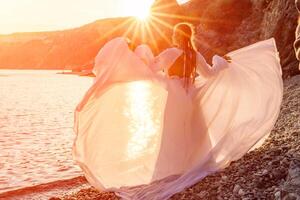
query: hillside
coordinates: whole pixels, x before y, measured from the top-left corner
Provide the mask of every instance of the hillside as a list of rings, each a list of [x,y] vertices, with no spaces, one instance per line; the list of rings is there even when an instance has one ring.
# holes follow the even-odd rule
[[[123,22],[130,19],[128,18],[120,18],[118,19],[110,19],[100,20],[95,22],[78,28],[62,31],[49,32],[31,33],[17,33],[9,35],[0,35],[0,68],[28,69],[80,69],[92,66],[93,59],[101,46],[108,40],[119,35],[117,31],[109,35],[104,35],[107,31],[112,29]]]

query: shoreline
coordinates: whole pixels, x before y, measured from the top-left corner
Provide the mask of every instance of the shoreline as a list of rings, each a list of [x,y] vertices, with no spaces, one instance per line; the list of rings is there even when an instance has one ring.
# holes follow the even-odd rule
[[[84,176],[80,176],[73,178],[69,179],[61,180],[51,182],[23,188],[18,189],[4,192],[0,194],[0,200],[10,200],[10,199],[14,200],[23,199],[21,200],[30,199],[48,199],[54,196],[59,196],[73,193],[85,188],[90,187],[90,186]]]
[[[82,76],[91,77],[95,77],[95,76],[91,70],[86,70],[88,71],[77,71],[79,72],[75,71],[69,71],[63,72],[65,71],[59,72],[56,74],[67,75],[75,75]]]

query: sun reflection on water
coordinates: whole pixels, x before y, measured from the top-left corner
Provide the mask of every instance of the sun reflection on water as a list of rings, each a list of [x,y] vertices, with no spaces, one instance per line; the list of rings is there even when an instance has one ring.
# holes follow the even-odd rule
[[[151,82],[142,81],[138,81],[128,85],[128,92],[126,96],[126,100],[129,106],[124,112],[125,115],[131,119],[129,129],[132,135],[129,141],[127,148],[127,154],[130,159],[134,159],[141,155],[146,151],[149,153],[153,152],[156,148],[156,140],[161,126],[161,122],[162,110],[157,106],[157,102],[161,101],[160,95],[161,94],[161,88],[158,88],[158,86],[154,86]]]

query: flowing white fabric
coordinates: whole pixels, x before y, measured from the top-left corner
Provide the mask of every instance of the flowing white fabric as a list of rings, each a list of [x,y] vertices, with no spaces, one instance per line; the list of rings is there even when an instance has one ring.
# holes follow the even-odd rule
[[[153,61],[154,60],[154,56],[149,46],[143,44],[141,45],[140,45],[136,48],[134,52],[138,57],[144,61],[146,65],[150,65]]]
[[[124,199],[166,199],[192,185],[206,176],[229,165],[231,161],[238,159],[269,134],[278,116],[282,99],[282,83],[280,62],[274,39],[266,40],[232,52],[228,54],[232,60],[230,64],[220,56],[214,56],[212,67],[207,64],[201,54],[197,53],[197,70],[199,75],[194,84],[186,92],[180,78],[167,76],[163,71],[169,68],[182,53],[179,49],[173,48],[167,49],[155,58],[147,46],[141,46],[133,53],[128,47],[125,38],[116,38],[105,45],[100,51],[96,58],[94,72],[96,76],[94,83],[76,109],[74,129],[76,133],[76,137],[73,148],[73,154],[74,158],[83,170],[88,181],[99,190],[107,190],[115,192]]]

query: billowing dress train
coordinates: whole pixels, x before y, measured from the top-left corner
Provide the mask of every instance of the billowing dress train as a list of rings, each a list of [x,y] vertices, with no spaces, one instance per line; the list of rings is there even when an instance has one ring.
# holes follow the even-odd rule
[[[76,137],[73,148],[73,156],[82,169],[89,183],[100,190],[114,191],[124,199],[166,199],[185,188],[194,184],[209,174],[226,167],[232,161],[240,158],[252,148],[260,145],[270,132],[278,116],[282,99],[282,83],[280,62],[274,39],[266,40],[229,53],[232,60],[230,64],[220,56],[214,56],[213,65],[209,66],[201,55],[197,52],[197,76],[194,84],[185,90],[181,79],[177,77],[169,77],[165,72],[183,52],[176,48],[167,49],[155,58],[147,45],[139,46],[134,52],[130,50],[125,38],[116,38],[105,45],[98,54],[95,60],[94,72],[96,76],[94,83],[76,108],[75,115],[75,127]]]

